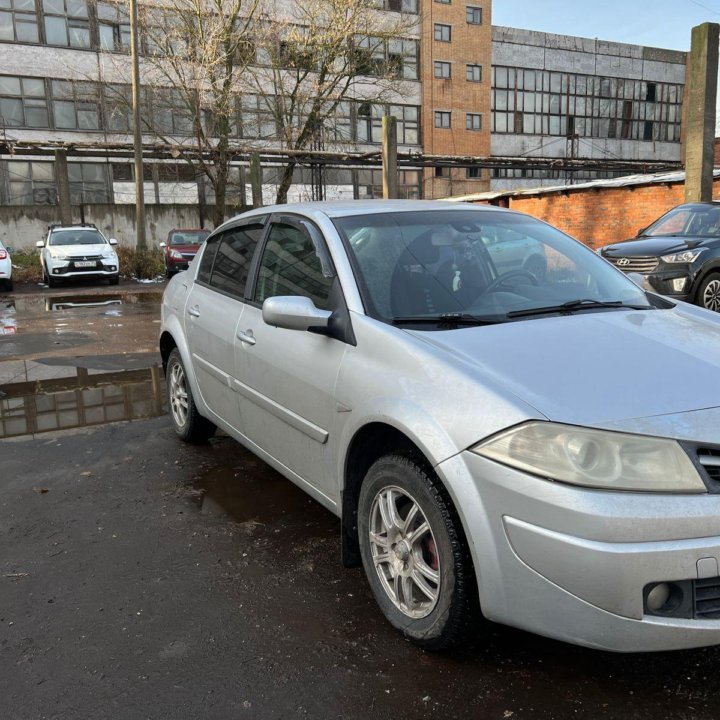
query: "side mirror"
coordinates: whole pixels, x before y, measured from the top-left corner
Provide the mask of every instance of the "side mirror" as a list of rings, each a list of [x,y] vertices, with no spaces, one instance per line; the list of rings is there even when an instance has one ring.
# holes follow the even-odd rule
[[[36,243],[36,247],[39,248],[43,248],[45,245],[44,241],[37,241]]]
[[[626,274],[627,277],[642,290],[646,290],[645,283],[645,277],[641,274],[637,272],[631,272]]]
[[[15,251],[14,250],[13,248],[9,246],[5,246],[5,251],[6,249],[7,253],[11,254]]]
[[[110,238],[109,241],[110,245],[117,245],[118,243],[117,239],[113,238]]]
[[[264,322],[269,325],[286,329],[306,331],[310,329],[320,329],[327,328],[332,312],[318,309],[310,298],[302,296],[279,296],[266,299],[262,307],[262,314]]]
[[[160,248],[164,248],[168,246],[167,245],[164,241],[162,242],[160,242],[159,246]]]

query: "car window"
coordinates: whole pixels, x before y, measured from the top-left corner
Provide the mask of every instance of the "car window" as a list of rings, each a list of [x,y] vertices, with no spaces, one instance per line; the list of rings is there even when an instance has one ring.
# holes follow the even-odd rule
[[[484,211],[475,209],[349,216],[334,221],[350,252],[365,305],[371,315],[382,320],[453,313],[465,313],[485,317],[504,318],[513,313],[578,301],[621,302],[647,306],[647,298],[637,286],[586,247],[552,227],[526,216],[517,213]]]
[[[198,245],[205,241],[209,233],[197,231],[191,232],[175,232],[171,234],[170,245]]]
[[[52,246],[83,245],[100,244],[105,244],[106,240],[98,231],[85,229],[70,229],[55,231],[51,233],[48,244]]]
[[[647,229],[643,234],[651,237],[672,236],[710,236],[715,237],[720,236],[720,207],[708,205],[700,205],[689,207],[680,207],[672,210],[658,220]]]
[[[330,302],[329,298],[333,280],[332,272],[321,260],[321,251],[316,246],[308,231],[299,227],[281,222],[276,222],[271,228],[260,264],[254,298],[257,303],[262,304],[268,297],[285,296],[302,296],[309,297],[319,309],[329,309]]]
[[[263,234],[264,226],[260,223],[245,225],[229,230],[222,234],[218,241],[209,283],[213,287],[223,292],[242,298],[244,294],[250,266],[255,249]]]
[[[206,284],[210,282],[211,273],[214,261],[218,248],[221,236],[217,235],[208,240],[208,241],[201,250],[202,254],[196,278],[196,281]]]

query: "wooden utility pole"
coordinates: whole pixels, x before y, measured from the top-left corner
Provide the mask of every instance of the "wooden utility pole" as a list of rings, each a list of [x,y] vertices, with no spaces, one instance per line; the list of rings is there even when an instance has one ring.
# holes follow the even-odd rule
[[[254,208],[262,207],[263,203],[262,192],[262,169],[259,155],[255,152],[250,159],[250,179],[252,195],[252,203]]]
[[[713,23],[706,23],[693,28],[691,47],[687,70],[688,78],[685,147],[685,165],[686,173],[685,202],[706,202],[712,200],[713,188],[714,145],[715,129],[720,25]]]
[[[136,246],[139,251],[147,249],[144,198],[144,179],[142,145],[140,94],[138,30],[138,15],[137,0],[130,0],[131,49],[132,77],[133,132],[134,142],[134,159],[136,202]]]
[[[71,197],[68,173],[67,154],[67,150],[55,150],[55,170],[58,192],[58,200],[60,215],[60,220],[63,225],[70,225],[72,221]]]
[[[382,119],[382,163],[383,199],[396,199],[398,195],[397,147],[397,125],[396,118],[392,116],[384,116]]]

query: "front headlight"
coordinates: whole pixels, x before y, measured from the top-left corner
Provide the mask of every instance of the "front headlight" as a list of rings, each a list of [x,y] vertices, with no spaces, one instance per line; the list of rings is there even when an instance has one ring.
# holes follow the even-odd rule
[[[532,421],[497,435],[472,448],[473,452],[501,463],[545,478],[587,487],[617,490],[699,493],[708,491],[689,458],[677,442],[672,440],[598,430],[545,422]]]
[[[108,248],[103,251],[102,256],[104,258],[112,258],[112,259],[116,258],[116,253],[112,248]]]
[[[51,249],[50,254],[52,259],[57,260],[66,260],[68,259],[68,255],[64,252],[58,251],[52,251]]]
[[[183,256],[179,251],[175,250],[171,250],[170,249],[169,254],[171,258],[182,261],[183,260]]]
[[[699,248],[701,249],[684,251],[679,253],[662,256],[661,258],[663,262],[672,264],[675,263],[693,263],[706,248]]]

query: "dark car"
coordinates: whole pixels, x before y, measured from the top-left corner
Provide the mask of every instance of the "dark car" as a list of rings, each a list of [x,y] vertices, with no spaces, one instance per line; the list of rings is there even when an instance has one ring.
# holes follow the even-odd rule
[[[683,204],[671,210],[649,226],[639,231],[636,238],[604,247],[600,251],[600,255],[625,272],[641,273],[644,277],[646,288],[674,299],[690,302],[715,311],[720,311],[720,203],[703,203]]]
[[[168,278],[180,271],[187,270],[190,262],[195,256],[199,248],[208,236],[210,231],[203,229],[172,229],[168,234],[167,242],[160,245],[164,250],[166,273]]]

